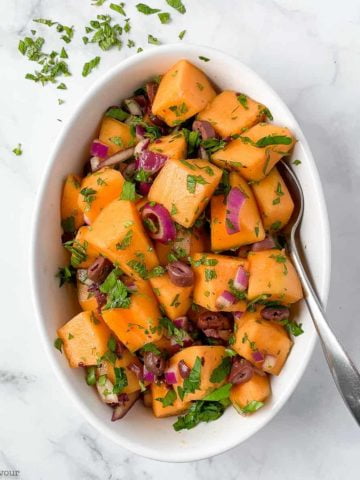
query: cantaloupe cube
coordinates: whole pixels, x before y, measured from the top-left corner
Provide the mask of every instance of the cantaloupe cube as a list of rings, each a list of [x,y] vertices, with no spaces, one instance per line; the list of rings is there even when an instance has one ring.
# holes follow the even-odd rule
[[[206,234],[199,229],[194,228],[189,230],[179,226],[177,229],[178,234],[175,240],[166,244],[159,242],[154,242],[155,250],[159,260],[160,265],[166,266],[172,259],[172,253],[175,253],[179,260],[185,259],[186,260],[188,256],[192,256],[196,253],[207,251],[209,247]]]
[[[140,386],[138,378],[135,373],[127,368],[131,363],[134,363],[140,367],[141,367],[141,363],[139,359],[129,351],[125,350],[122,354],[121,358],[117,358],[114,364],[113,364],[106,360],[101,361],[101,374],[104,375],[105,374],[112,384],[115,384],[116,380],[115,372],[114,367],[119,368],[123,368],[125,372],[127,379],[127,386],[124,387],[121,392],[122,393],[130,394],[140,390]]]
[[[278,300],[284,303],[294,303],[303,298],[302,287],[296,271],[290,260],[284,251],[275,249],[256,252],[250,252],[248,256],[250,276],[249,278],[248,299],[252,300],[261,295],[266,294],[270,300]]]
[[[89,267],[96,259],[100,255],[99,250],[89,243],[88,238],[89,231],[89,227],[84,226],[79,228],[79,229],[72,245],[72,249],[75,250],[71,255],[71,264],[75,267],[84,269]]]
[[[246,312],[240,319],[235,321],[235,343],[231,346],[238,354],[265,371],[274,375],[279,374],[287,358],[293,343],[286,331],[284,327],[276,323],[262,319],[260,311],[254,312]],[[257,350],[265,355],[270,355],[275,356],[276,360],[271,368],[265,368],[255,362],[253,355]]]
[[[110,335],[110,331],[103,321],[96,317],[92,312],[86,311],[78,314],[57,331],[58,337],[62,339],[64,352],[68,360],[71,367],[96,365],[98,360],[107,350],[107,345]]]
[[[164,406],[162,402],[158,399],[164,399],[168,392],[169,392],[169,388],[163,383],[157,383],[153,382],[151,385],[152,407],[154,416],[158,418],[162,418],[175,415],[178,415],[186,411],[190,407],[191,403],[186,400],[182,400],[177,396],[172,405]]]
[[[98,304],[96,298],[92,293],[88,291],[88,286],[85,284],[78,281],[77,284],[77,288],[78,300],[81,307],[83,311],[89,311],[93,312],[97,315],[98,308]]]
[[[78,204],[79,208],[83,213],[87,220],[87,224],[92,224],[105,206],[120,196],[125,181],[121,173],[113,168],[106,167],[84,178],[81,185],[81,189],[78,196]]]
[[[245,311],[246,307],[246,303],[243,299],[229,306],[220,308],[216,305],[216,301],[221,294],[226,290],[231,292],[231,283],[234,279],[237,271],[241,265],[246,270],[248,270],[248,261],[237,257],[233,257],[208,253],[203,254],[195,254],[192,258],[192,264],[195,276],[195,284],[193,296],[195,303],[211,311]]]
[[[266,117],[265,113],[266,109],[263,105],[259,103],[242,93],[238,93],[234,91],[226,90],[217,95],[196,117],[200,120],[204,120],[210,122],[213,126],[215,130],[220,136],[225,137],[235,134],[241,133],[259,122],[264,121]]]
[[[239,218],[240,232],[229,234],[226,227],[226,213],[227,209],[224,195],[213,196],[211,200],[211,250],[218,251],[232,249],[248,244],[260,241],[265,238],[265,233],[256,202],[253,193],[245,180],[240,175],[235,172],[231,172],[229,178],[231,187],[237,187],[246,195],[246,199],[242,205],[239,214]]]
[[[205,160],[197,159],[189,160],[168,160],[154,181],[148,195],[149,200],[159,203],[165,206],[175,221],[181,225],[187,228],[192,226],[205,208],[221,179],[222,171],[217,167]]]
[[[78,208],[78,197],[81,187],[81,178],[76,175],[71,174],[66,177],[63,189],[61,203],[61,218],[63,230],[66,232],[73,232],[77,230],[80,226],[84,224],[84,220],[82,211]]]
[[[290,131],[286,128],[264,123],[260,123],[243,133],[242,138],[238,138],[232,141],[224,148],[219,150],[212,155],[212,161],[221,167],[238,171],[246,180],[258,181],[264,178],[281,158],[289,153],[293,146],[295,141]],[[264,145],[275,141],[280,142],[287,142],[263,146],[257,146],[253,144]]]
[[[275,231],[285,226],[288,222],[292,214],[294,208],[294,204],[288,189],[285,183],[276,167],[274,167],[267,176],[259,182],[255,182],[252,187],[257,203],[259,207],[264,226],[266,230]]]
[[[166,273],[158,277],[151,278],[150,282],[156,297],[168,317],[173,320],[180,316],[184,316],[190,307],[192,302],[192,298],[193,286],[185,287],[181,287],[177,286],[171,282],[169,275]]]
[[[159,325],[159,321],[161,314],[156,300],[149,282],[140,280],[135,280],[137,291],[131,294],[131,302],[129,308],[119,308],[104,310],[102,312],[102,316],[105,322],[108,326],[125,346],[132,352],[141,348],[144,344],[158,340],[161,336]]]
[[[123,271],[136,278],[146,278],[149,271],[150,271],[159,264],[151,242],[146,234],[136,206],[133,202],[122,200],[115,200],[104,208],[97,218],[88,234],[88,242],[94,247],[104,256],[114,263],[118,264]]]
[[[186,60],[180,60],[163,76],[159,85],[152,107],[152,112],[164,120],[170,127],[181,123],[200,112],[215,96],[216,94],[211,84],[206,76],[203,72]]]
[[[130,126],[124,123],[110,117],[105,116],[102,121],[99,136],[100,141],[105,144],[109,147],[108,152],[108,156],[111,156],[119,152],[128,148],[136,145],[137,141],[136,137],[130,128]]]
[[[173,134],[165,136],[159,138],[149,145],[148,150],[165,155],[170,159],[177,160],[186,158],[187,152],[187,144],[184,136],[181,131]]]
[[[230,399],[235,408],[241,413],[244,408],[249,406],[253,402],[259,402],[264,403],[270,395],[271,391],[270,384],[268,376],[262,376],[255,373],[252,378],[248,381],[241,384],[235,385],[231,388],[230,395]]]

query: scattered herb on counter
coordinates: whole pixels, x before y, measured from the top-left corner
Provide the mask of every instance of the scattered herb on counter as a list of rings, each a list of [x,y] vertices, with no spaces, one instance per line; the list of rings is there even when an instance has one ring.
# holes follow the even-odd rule
[[[146,15],[151,15],[157,13],[161,11],[160,9],[152,8],[149,6],[143,3],[140,3],[136,5],[137,10],[141,13],[145,14]]]
[[[184,5],[181,0],[166,0],[166,3],[171,7],[178,11],[179,13],[184,14],[186,13],[186,9]]]
[[[16,156],[21,156],[23,152],[22,147],[23,146],[19,143],[12,151]]]
[[[186,33],[186,30],[184,30],[180,32],[178,36],[178,37],[181,41],[184,37]]]
[[[151,44],[156,45],[160,45],[160,41],[158,40],[159,39],[150,34],[148,34],[148,43]]]

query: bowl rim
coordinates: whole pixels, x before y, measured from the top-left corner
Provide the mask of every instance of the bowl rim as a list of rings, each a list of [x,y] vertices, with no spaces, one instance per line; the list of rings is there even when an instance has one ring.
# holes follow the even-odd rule
[[[57,155],[73,124],[77,121],[78,113],[88,102],[102,90],[104,84],[117,74],[119,70],[125,70],[131,66],[165,54],[183,52],[196,53],[210,58],[214,55],[225,57],[229,61],[238,64],[242,70],[247,71],[273,95],[277,103],[286,109],[300,135],[298,136],[310,165],[314,183],[319,195],[319,206],[322,213],[323,224],[322,228],[325,235],[323,258],[324,262],[323,286],[318,293],[325,307],[327,303],[330,285],[331,261],[331,246],[329,220],[322,186],[316,165],[308,143],[300,126],[289,108],[273,88],[255,71],[246,65],[236,57],[220,50],[200,45],[188,43],[184,44],[172,43],[147,50],[122,60],[98,78],[85,93],[83,97],[75,106],[70,116],[65,122],[55,142],[41,180],[33,212],[29,259],[31,292],[37,325],[44,348],[59,381],[81,413],[93,427],[120,446],[134,453],[150,459],[166,462],[190,462],[212,457],[225,452],[237,446],[259,431],[273,419],[287,401],[300,381],[309,362],[317,340],[317,335],[315,330],[309,340],[309,346],[297,376],[292,377],[284,390],[281,398],[271,410],[268,415],[255,431],[251,431],[239,440],[209,448],[206,453],[197,454],[195,450],[192,454],[187,451],[176,451],[171,458],[142,445],[120,436],[104,426],[103,422],[97,419],[90,410],[86,408],[66,379],[66,375],[62,371],[52,355],[53,346],[49,339],[45,329],[45,322],[41,310],[41,294],[39,290],[36,263],[37,258],[36,241],[36,234],[40,227],[40,214],[46,187],[53,169]]]

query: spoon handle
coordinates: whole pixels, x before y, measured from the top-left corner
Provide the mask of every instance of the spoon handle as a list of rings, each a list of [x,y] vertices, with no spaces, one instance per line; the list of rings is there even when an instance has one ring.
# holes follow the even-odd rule
[[[307,305],[320,339],[325,356],[336,385],[345,403],[360,426],[360,375],[357,369],[341,345],[327,322],[324,310],[312,286],[304,269],[294,242],[292,242],[293,246],[291,256],[302,283]]]

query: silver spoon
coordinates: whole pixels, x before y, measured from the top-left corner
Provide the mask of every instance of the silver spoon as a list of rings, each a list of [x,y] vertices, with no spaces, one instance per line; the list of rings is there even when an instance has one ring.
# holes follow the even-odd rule
[[[302,219],[304,208],[304,196],[300,183],[291,168],[285,162],[279,161],[279,169],[289,189],[297,209],[294,213],[289,228],[288,240],[291,258],[300,278],[304,292],[305,300],[316,329],[319,336],[324,354],[336,385],[344,401],[359,425],[360,425],[360,375],[354,364],[346,353],[334,334],[327,321],[324,310],[318,297],[314,290],[308,277],[303,267],[296,242],[298,230]]]

